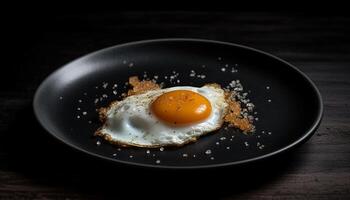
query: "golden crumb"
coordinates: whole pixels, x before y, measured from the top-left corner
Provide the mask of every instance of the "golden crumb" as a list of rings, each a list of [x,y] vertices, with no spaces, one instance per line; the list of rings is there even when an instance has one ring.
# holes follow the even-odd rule
[[[160,86],[154,82],[152,81],[146,80],[140,81],[138,77],[137,76],[133,76],[129,78],[129,83],[132,87],[133,88],[129,90],[127,94],[127,96],[129,96],[137,94],[141,94],[148,91],[153,90],[160,89]]]
[[[232,92],[225,92],[225,97],[226,101],[228,104],[228,111],[224,118],[225,123],[226,122],[230,124],[228,125],[238,128],[244,132],[249,132],[253,130],[253,126],[249,120],[248,118],[242,116],[241,113],[241,107],[239,102],[232,99]]]

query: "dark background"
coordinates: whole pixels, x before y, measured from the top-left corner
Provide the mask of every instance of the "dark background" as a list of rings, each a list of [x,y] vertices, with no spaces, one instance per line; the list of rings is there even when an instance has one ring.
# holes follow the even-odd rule
[[[6,52],[1,66],[0,93],[0,198],[61,199],[94,199],[127,197],[205,197],[249,199],[350,199],[350,110],[349,106],[350,94],[350,17],[341,12],[292,12],[288,11],[270,12],[246,12],[223,9],[208,12],[204,11],[127,11],[102,11],[80,10],[77,14],[74,10],[37,10],[33,11],[24,9],[6,14],[3,30],[3,48]],[[85,54],[105,47],[130,41],[170,37],[178,37],[212,39],[242,44],[266,51],[282,58],[295,65],[312,79],[318,87],[323,97],[325,110],[323,120],[316,134],[305,144],[294,151],[267,161],[239,167],[216,170],[184,171],[160,171],[112,165],[94,160],[70,149],[52,138],[40,127],[34,118],[31,105],[34,92],[43,79],[54,70],[66,63]]]

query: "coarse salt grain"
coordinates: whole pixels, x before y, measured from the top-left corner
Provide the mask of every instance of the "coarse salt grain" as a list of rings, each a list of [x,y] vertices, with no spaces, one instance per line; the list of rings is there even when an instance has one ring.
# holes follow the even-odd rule
[[[273,100],[269,99],[268,98],[268,102],[271,102]]]
[[[220,139],[221,141],[226,140],[226,137],[221,137]]]
[[[208,155],[212,153],[210,149],[209,149],[205,151],[205,155],[206,154]]]
[[[116,154],[115,152],[113,155],[114,157],[118,155]]]
[[[86,112],[81,113],[84,115],[85,115],[88,113]]]
[[[216,142],[216,145],[220,145],[220,143],[218,142]]]
[[[64,98],[61,96],[58,98],[61,100]]]
[[[98,103],[99,99],[97,97],[94,101],[95,104]]]
[[[159,164],[160,164],[160,160],[156,160],[156,163]]]
[[[212,160],[216,159],[214,157],[210,157],[211,161]]]
[[[77,110],[81,110],[80,106],[79,108],[78,106]]]
[[[80,103],[83,101],[80,99],[77,101]]]
[[[77,118],[79,119],[80,117],[78,114]]]
[[[195,158],[196,156],[194,153],[193,157]]]
[[[128,62],[125,60],[123,60],[123,64],[126,64]]]
[[[160,147],[159,151],[160,149],[160,151],[164,151],[164,147]]]
[[[244,142],[245,146],[248,147],[249,146],[248,142]]]
[[[184,154],[181,156],[185,157],[188,157],[188,154]]]
[[[229,146],[225,148],[228,150],[231,148]]]
[[[266,89],[269,90],[270,88],[270,86],[266,86]]]
[[[103,82],[102,88],[103,87],[105,90],[107,88],[108,84],[107,82]]]
[[[116,149],[119,151],[121,151],[121,148]]]
[[[227,70],[225,68],[221,68],[221,71],[224,72]]]
[[[91,122],[93,121],[88,121],[89,124],[93,123]]]
[[[189,76],[191,77],[195,77],[196,75],[195,71],[193,70],[192,69]]]
[[[96,143],[97,146],[100,146],[101,144],[100,140],[99,142],[98,140]]]
[[[146,153],[149,154],[150,154],[150,150],[147,150]]]
[[[132,63],[128,63],[130,64],[127,66],[132,67],[134,66],[134,63],[130,62]]]
[[[114,90],[112,91],[114,95],[117,95],[117,91]]]
[[[128,156],[131,158],[133,158],[133,155]]]

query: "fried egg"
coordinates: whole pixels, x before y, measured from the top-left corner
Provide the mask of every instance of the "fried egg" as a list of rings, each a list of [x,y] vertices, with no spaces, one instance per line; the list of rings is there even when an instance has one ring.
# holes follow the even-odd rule
[[[147,91],[145,93],[132,95],[127,97],[121,101],[112,103],[111,105],[100,112],[104,120],[104,124],[100,129],[96,131],[96,135],[100,136],[112,143],[128,146],[149,147],[176,146],[180,146],[193,141],[196,141],[200,136],[218,129],[222,126],[228,106],[225,100],[225,94],[223,89],[216,85],[206,85],[202,87],[181,86]]]

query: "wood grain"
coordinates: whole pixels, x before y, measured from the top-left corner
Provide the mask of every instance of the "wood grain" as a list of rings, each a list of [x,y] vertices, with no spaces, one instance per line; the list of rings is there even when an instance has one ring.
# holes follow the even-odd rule
[[[20,48],[9,48],[11,62],[4,68],[6,73],[2,73],[0,88],[0,199],[106,199],[126,195],[134,197],[160,197],[157,191],[162,190],[174,197],[190,196],[229,199],[350,199],[350,36],[350,17],[337,15],[294,13],[224,12],[144,12],[111,12],[86,14],[59,14],[15,19],[20,25],[9,24],[15,31],[11,34],[14,39],[12,45]],[[248,45],[274,54],[294,64],[311,78],[319,88],[323,97],[325,110],[323,120],[317,132],[311,140],[294,151],[266,162],[235,168],[192,172],[176,171],[169,172],[110,166],[106,163],[94,162],[89,158],[64,146],[47,135],[37,123],[33,117],[31,105],[35,89],[46,76],[60,66],[73,59],[90,52],[111,45],[137,40],[168,37],[185,37],[213,39]],[[184,182],[181,184],[175,183],[175,179]]]

